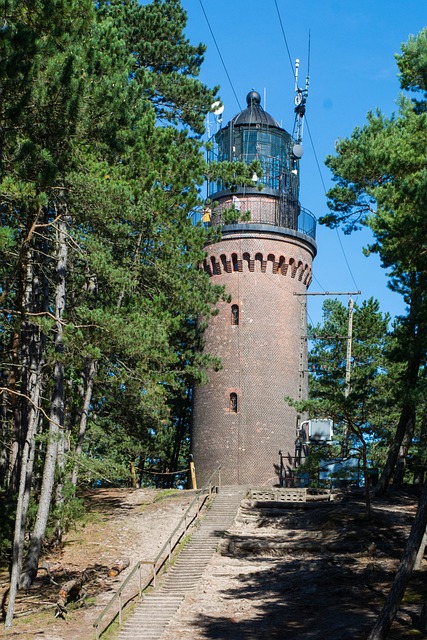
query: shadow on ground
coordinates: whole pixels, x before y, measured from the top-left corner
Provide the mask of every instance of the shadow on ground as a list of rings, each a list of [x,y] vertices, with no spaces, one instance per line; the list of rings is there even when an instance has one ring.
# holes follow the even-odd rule
[[[363,502],[344,502],[339,505],[299,512],[293,508],[287,515],[261,517],[249,538],[258,542],[265,527],[279,531],[299,528],[307,532],[331,530],[344,547],[347,541],[353,541],[357,550],[375,541],[374,553],[347,552],[339,553],[319,548],[319,553],[296,552],[280,557],[247,555],[248,571],[242,565],[242,572],[233,578],[231,587],[221,590],[218,596],[218,616],[199,614],[193,624],[201,637],[211,640],[307,640],[311,639],[322,640],[365,640],[377,617],[394,576],[414,514],[414,501],[398,494],[391,501],[374,502],[371,522],[365,519]],[[414,574],[411,584],[413,598],[403,602],[389,639],[425,637],[413,628],[423,600],[427,593],[427,572],[420,571]],[[242,542],[242,532],[237,538]]]

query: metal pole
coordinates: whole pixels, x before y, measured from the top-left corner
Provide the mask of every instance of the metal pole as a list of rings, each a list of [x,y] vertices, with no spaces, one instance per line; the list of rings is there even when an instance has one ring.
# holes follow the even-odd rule
[[[153,563],[153,585],[155,589],[157,585],[157,578],[156,567],[156,563]]]
[[[119,594],[119,624],[121,627],[122,623],[122,593],[120,589]]]

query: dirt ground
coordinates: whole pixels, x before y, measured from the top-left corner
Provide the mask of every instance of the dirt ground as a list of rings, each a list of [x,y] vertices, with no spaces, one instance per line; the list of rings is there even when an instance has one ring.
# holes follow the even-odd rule
[[[322,640],[365,639],[382,605],[395,571],[415,513],[417,496],[413,490],[391,494],[386,500],[374,500],[371,519],[367,521],[363,501],[359,496],[349,495],[339,501],[302,508],[274,509],[269,505],[256,505],[244,501],[234,526],[220,545],[220,552],[214,555],[196,591],[188,594],[180,611],[164,636],[164,640],[295,640],[317,639]],[[152,490],[100,489],[86,495],[87,510],[92,513],[87,524],[68,533],[63,549],[45,560],[49,563],[51,576],[43,568],[29,594],[20,595],[17,611],[32,610],[30,615],[18,619],[9,633],[0,632],[0,637],[27,640],[90,640],[94,637],[93,622],[102,608],[129,572],[130,568],[115,578],[108,578],[108,569],[118,557],[129,557],[131,567],[140,559],[153,560],[193,497],[192,491],[169,496]],[[415,574],[389,638],[395,640],[424,637],[412,627],[427,593],[427,557],[420,571]],[[55,604],[60,584],[85,570],[90,574],[81,608],[71,609],[65,619],[55,618]],[[2,594],[7,587],[6,576],[1,576]]]
[[[243,503],[238,519],[222,547],[222,553],[214,556],[195,594],[188,595],[178,617],[173,620],[162,640],[296,640],[324,640],[365,639],[374,623],[387,594],[415,513],[416,499],[415,495],[402,492],[383,500],[374,501],[371,520],[367,520],[363,500],[356,496],[350,496],[337,503],[317,504],[306,508],[270,509],[266,503],[259,509],[247,502]],[[421,571],[416,572],[389,637],[394,640],[424,637],[412,627],[427,594],[427,558]]]
[[[2,625],[0,637],[27,640],[90,640],[95,637],[93,622],[136,563],[140,560],[152,561],[175,528],[194,496],[193,491],[181,491],[173,493],[152,489],[97,489],[85,494],[85,508],[90,514],[85,525],[79,525],[65,536],[63,547],[45,558],[50,574],[44,569],[39,570],[38,577],[28,594],[19,594],[16,607],[18,616],[27,610],[31,615],[17,618],[11,630],[6,633]],[[88,579],[85,583],[85,598],[80,604],[70,608],[65,620],[55,616],[56,610],[55,606],[61,584],[81,575],[84,570],[88,573]],[[117,559],[129,558],[130,567],[114,578],[108,577],[108,572]],[[7,575],[3,573],[0,577],[0,596],[3,597],[7,587]],[[138,587],[138,578],[130,590],[134,593]],[[148,577],[150,570],[148,566],[143,575]]]

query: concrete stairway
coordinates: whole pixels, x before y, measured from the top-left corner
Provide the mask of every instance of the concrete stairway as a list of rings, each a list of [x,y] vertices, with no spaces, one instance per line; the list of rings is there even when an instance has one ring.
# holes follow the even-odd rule
[[[223,534],[233,523],[241,501],[246,496],[246,488],[240,487],[223,487],[217,495],[201,524],[178,557],[172,568],[166,573],[161,582],[161,587],[154,593],[144,597],[131,618],[126,622],[119,635],[119,640],[159,640],[165,628],[179,607],[186,594],[197,588],[197,584],[208,564]]]

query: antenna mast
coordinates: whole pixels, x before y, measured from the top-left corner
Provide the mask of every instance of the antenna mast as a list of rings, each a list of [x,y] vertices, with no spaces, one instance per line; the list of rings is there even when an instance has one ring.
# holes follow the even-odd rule
[[[306,103],[308,95],[309,81],[309,76],[307,73],[305,87],[304,89],[299,87],[299,67],[300,63],[298,58],[295,62],[295,96],[294,100],[295,106],[295,121],[294,125],[293,136],[296,141],[296,145],[300,146],[302,152],[302,147],[304,119],[306,108]],[[296,153],[294,154],[298,157]]]

